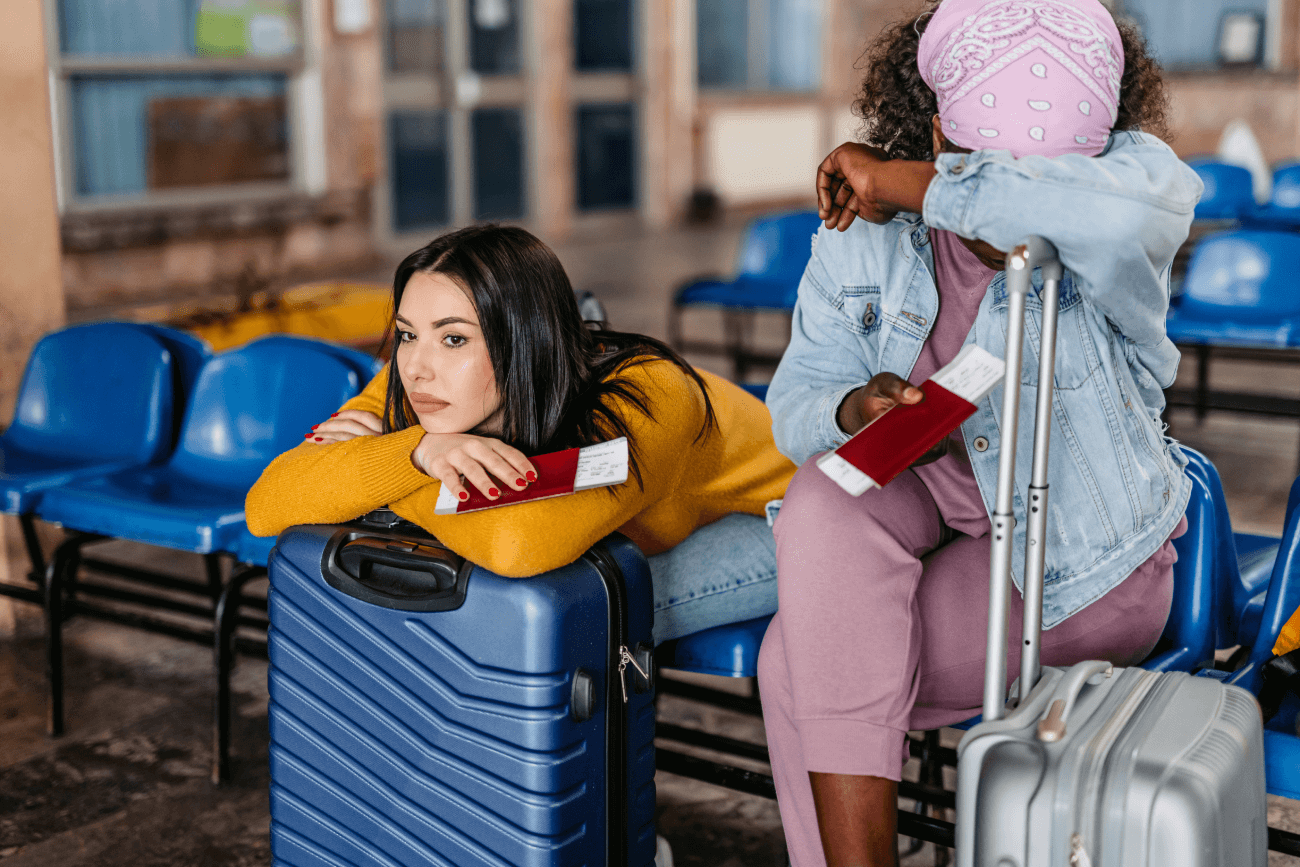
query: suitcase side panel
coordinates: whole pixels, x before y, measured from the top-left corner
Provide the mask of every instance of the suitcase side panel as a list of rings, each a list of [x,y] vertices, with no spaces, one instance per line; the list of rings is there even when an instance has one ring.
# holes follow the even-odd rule
[[[579,724],[568,713],[573,674],[579,666],[593,675],[602,701],[607,672],[607,599],[595,570],[578,564],[537,579],[516,582],[475,569],[461,609],[415,615],[360,603],[326,585],[319,577],[320,553],[333,528],[297,528],[283,537],[272,565],[271,686],[273,850],[278,863],[421,864],[597,864],[605,862],[605,712]],[[643,793],[628,812],[629,824],[651,825],[653,793],[646,812]],[[644,792],[643,773],[628,776]],[[643,735],[627,739],[641,751]]]

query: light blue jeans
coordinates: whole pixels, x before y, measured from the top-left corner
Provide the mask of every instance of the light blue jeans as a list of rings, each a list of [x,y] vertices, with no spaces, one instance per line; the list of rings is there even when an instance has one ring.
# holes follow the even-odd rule
[[[734,513],[697,529],[678,545],[666,552],[648,558],[652,580],[654,603],[654,639],[657,644],[717,626],[772,614],[777,608],[775,543],[772,531],[763,517],[740,513]]]

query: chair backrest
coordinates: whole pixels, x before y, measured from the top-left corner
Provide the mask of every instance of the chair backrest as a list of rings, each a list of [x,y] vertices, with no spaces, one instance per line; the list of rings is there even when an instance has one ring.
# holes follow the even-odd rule
[[[1238,219],[1255,208],[1252,176],[1249,169],[1212,160],[1197,160],[1189,164],[1201,179],[1204,185],[1202,196],[1195,209],[1195,219],[1231,220]]]
[[[140,329],[118,323],[94,323],[66,328],[44,336],[32,350],[19,390],[13,422],[4,435],[4,442],[35,454],[97,462],[150,462],[164,458],[171,446],[170,427],[172,418],[174,357],[159,341]]]
[[[179,445],[169,464],[180,474],[218,486],[234,489],[249,488],[273,458],[301,442],[304,433],[359,392],[363,377],[331,345],[308,339],[289,340],[266,338],[211,357],[200,372]]]
[[[796,288],[811,256],[812,239],[821,223],[815,211],[801,211],[757,218],[749,225],[738,256],[737,275],[742,276],[790,283]]]
[[[1184,535],[1173,541],[1179,557],[1174,567],[1174,589],[1171,610],[1163,635],[1162,645],[1168,649],[1158,653],[1143,663],[1143,667],[1158,670],[1192,671],[1213,658],[1218,627],[1216,603],[1220,556],[1219,510],[1214,493],[1218,480],[1217,472],[1205,457],[1184,446],[1190,460],[1187,472],[1192,482],[1192,492],[1186,513],[1188,528]],[[1212,483],[1202,470],[1205,465],[1214,474]]]
[[[155,338],[171,353],[173,362],[173,429],[169,448],[174,448],[178,441],[189,399],[203,364],[212,354],[212,349],[207,342],[188,332],[156,323],[121,323],[141,330]]]
[[[1181,313],[1202,318],[1241,322],[1273,322],[1300,315],[1300,292],[1295,292],[1294,277],[1300,270],[1300,234],[1280,231],[1244,230],[1214,235],[1201,242],[1192,256],[1184,282],[1180,307]]]
[[[291,345],[305,343],[309,344],[318,350],[330,352],[354,369],[362,380],[363,385],[375,376],[383,367],[384,361],[368,354],[341,344],[316,338],[280,333],[263,336],[252,342]]]
[[[1294,162],[1280,166],[1274,170],[1272,191],[1269,202],[1270,207],[1275,209],[1300,212],[1300,162]]]

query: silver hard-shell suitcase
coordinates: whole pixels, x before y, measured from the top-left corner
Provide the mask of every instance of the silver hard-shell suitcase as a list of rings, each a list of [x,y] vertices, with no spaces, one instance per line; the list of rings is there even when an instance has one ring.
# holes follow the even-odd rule
[[[1033,684],[1025,701],[1005,704],[1007,608],[1014,520],[1012,510],[1025,302],[1033,269],[1042,266],[1042,342],[1038,383],[1052,382],[1061,265],[1052,244],[1034,236],[1010,253],[1007,260],[1008,318],[1002,436],[990,577],[990,610],[983,720],[966,734],[959,745],[956,843],[957,867],[1201,867],[1263,867],[1267,861],[1266,805],[1261,716],[1256,701],[1246,690],[1186,674],[1115,668],[1103,661],[1082,662],[1062,671],[1039,664],[1052,388],[1038,388],[1024,577],[1024,630],[1019,684]]]

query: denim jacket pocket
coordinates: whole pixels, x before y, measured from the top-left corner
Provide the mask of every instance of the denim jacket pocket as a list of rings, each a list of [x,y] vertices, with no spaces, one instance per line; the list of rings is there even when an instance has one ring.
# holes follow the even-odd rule
[[[1078,389],[1089,379],[1102,363],[1087,318],[1086,309],[1081,298],[1067,280],[1062,283],[1057,324],[1057,341],[1053,383],[1057,389]],[[1042,302],[1038,291],[1032,291],[1026,300],[1025,315],[1025,345],[1021,376],[1024,386],[1036,387],[1038,383],[1039,348],[1041,343],[1042,321]],[[1004,339],[1006,331],[1006,318],[1002,316],[1001,321]]]
[[[877,286],[843,286],[841,290],[841,301],[840,308],[848,328],[858,334],[865,335],[879,331],[882,319],[880,307],[881,289]]]

